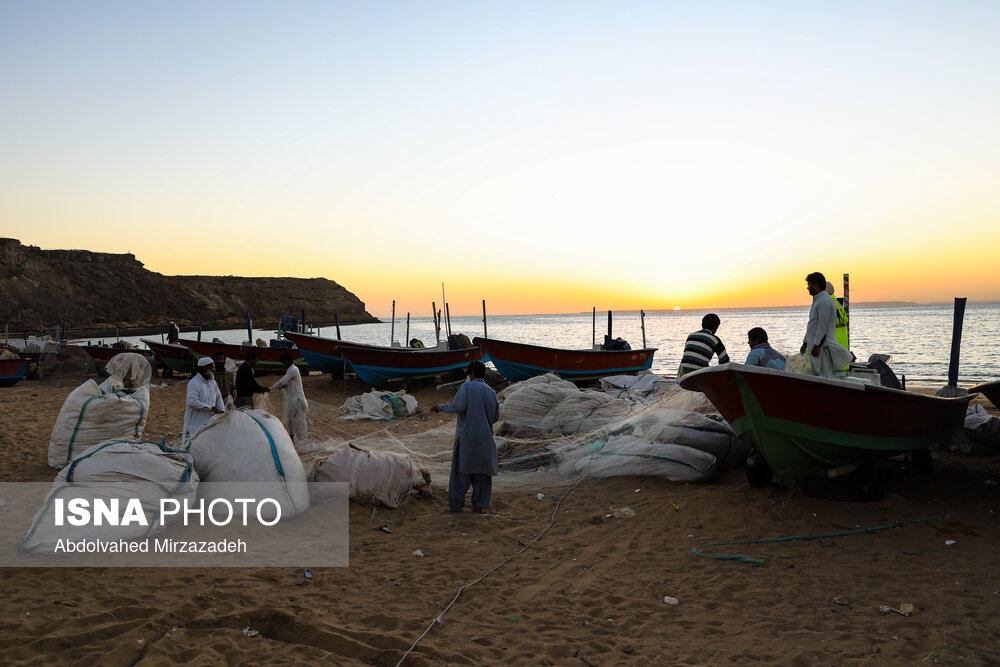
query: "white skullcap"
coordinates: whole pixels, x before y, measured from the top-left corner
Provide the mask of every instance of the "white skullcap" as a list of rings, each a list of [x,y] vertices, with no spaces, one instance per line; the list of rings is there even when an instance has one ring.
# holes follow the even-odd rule
[[[832,283],[833,282],[827,281],[826,286],[826,290],[829,294],[833,295],[835,291],[835,289]]]
[[[202,367],[211,365],[215,362],[209,357],[206,356],[199,359],[197,363],[198,367]]]

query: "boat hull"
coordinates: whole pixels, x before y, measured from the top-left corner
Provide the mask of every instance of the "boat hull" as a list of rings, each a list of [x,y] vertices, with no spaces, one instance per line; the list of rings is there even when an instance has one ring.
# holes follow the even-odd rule
[[[132,349],[84,345],[79,346],[72,346],[81,348],[94,363],[98,370],[102,368],[115,356],[122,353],[136,353],[146,357],[153,363],[155,355],[146,350],[131,348]]]
[[[351,347],[339,347],[338,350],[360,380],[374,387],[382,387],[394,381],[406,380],[438,376],[467,367],[470,362],[482,359],[483,351],[477,347],[454,350],[440,350],[432,348],[424,350],[398,349],[400,350]]]
[[[140,341],[146,344],[154,354],[158,362],[162,363],[164,367],[176,373],[195,373],[195,358],[189,349],[181,345],[156,341],[151,339],[141,338]]]
[[[544,347],[494,339],[474,338],[473,343],[484,350],[486,356],[503,376],[513,382],[520,381],[547,373],[554,373],[565,379],[576,380],[591,379],[610,375],[636,373],[650,368],[656,348],[616,351],[594,350],[570,350]]]
[[[1000,409],[1000,380],[974,385],[969,390],[970,393],[979,393],[990,401],[996,408]]]
[[[285,369],[279,359],[286,353],[292,355],[293,363],[301,369],[309,369],[309,365],[297,348],[276,348],[251,345],[240,345],[180,339],[180,343],[189,349],[196,360],[206,356],[212,357],[221,352],[238,363],[243,362],[250,351],[258,353],[258,362],[254,370],[259,373],[284,373]]]
[[[25,376],[28,363],[26,359],[17,358],[19,359],[8,359],[0,360],[0,387],[10,387],[15,385]]]
[[[364,349],[395,353],[414,351],[413,348],[393,348],[376,346],[292,332],[286,332],[286,337],[298,346],[300,352],[311,368],[336,375],[340,375],[344,373],[346,362],[339,349],[343,348]]]
[[[730,363],[699,370],[681,377],[680,384],[683,388],[703,392],[733,428],[737,436],[750,442],[764,458],[776,475],[791,479],[800,479],[812,473],[872,459],[925,449],[933,445],[947,443],[962,426],[969,398],[942,398],[844,380],[834,380]]]

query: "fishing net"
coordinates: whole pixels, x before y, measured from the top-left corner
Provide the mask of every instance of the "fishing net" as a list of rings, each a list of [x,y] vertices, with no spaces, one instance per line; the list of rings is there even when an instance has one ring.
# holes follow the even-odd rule
[[[41,357],[38,364],[39,379],[42,385],[58,387],[70,385],[76,385],[87,379],[98,377],[96,365],[83,348],[76,346],[57,345],[51,344]]]
[[[664,477],[678,481],[701,481],[711,478],[717,469],[744,465],[748,449],[701,393],[683,390],[674,382],[631,379],[632,384],[606,383],[605,388],[582,390],[554,375],[544,375],[509,386],[497,394],[501,402],[500,418],[494,429],[500,463],[500,473],[494,480],[494,486],[520,487],[559,484],[573,479],[622,475],[644,475]],[[412,481],[415,490],[422,485],[413,470],[427,469],[438,488],[445,487],[450,469],[455,431],[454,422],[426,412],[430,406],[421,406],[415,416],[387,422],[385,426],[358,437],[347,433],[338,407],[310,400],[309,425],[312,441],[297,447],[308,471],[342,452],[349,443],[368,452],[406,458],[410,466],[395,476]],[[280,409],[280,399],[264,394],[257,404],[263,409]],[[440,424],[426,428],[430,420]]]

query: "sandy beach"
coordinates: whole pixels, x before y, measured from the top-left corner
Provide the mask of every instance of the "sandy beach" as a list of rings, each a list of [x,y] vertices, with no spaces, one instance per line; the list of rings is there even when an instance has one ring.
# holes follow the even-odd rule
[[[406,664],[711,664],[759,661],[782,664],[994,664],[1000,661],[1000,518],[997,514],[1000,459],[937,451],[933,474],[887,465],[887,499],[878,503],[857,503],[837,484],[814,488],[749,488],[742,469],[725,471],[708,484],[682,484],[654,478],[629,477],[524,487],[499,478],[489,515],[446,514],[445,477],[434,477],[434,498],[413,498],[397,510],[350,503],[350,567],[313,569],[309,580],[299,568],[221,569],[150,568],[10,569],[1,570],[0,659],[4,664],[59,663],[112,665],[294,663],[394,665],[465,585],[476,580],[509,557],[518,555],[464,592],[407,657]],[[46,465],[47,442],[61,404],[72,387],[50,387],[27,381],[0,391],[0,481],[50,482],[56,472]],[[342,421],[328,418],[345,399],[368,388],[314,374],[303,379],[310,402],[310,433],[351,439],[384,429],[408,436],[450,424],[454,417],[429,414],[395,422]],[[176,439],[181,427],[186,379],[157,380],[144,439]],[[762,566],[696,557],[691,548],[707,543],[830,534],[946,515],[942,518],[893,529],[840,537],[704,548],[708,554],[742,554],[766,561]],[[427,386],[414,393],[421,409],[449,400],[454,392]],[[880,606],[914,605],[910,616],[880,612]]]

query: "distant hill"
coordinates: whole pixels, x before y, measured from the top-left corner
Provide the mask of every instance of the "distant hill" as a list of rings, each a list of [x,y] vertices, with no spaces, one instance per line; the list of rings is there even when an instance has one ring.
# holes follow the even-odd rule
[[[309,322],[332,322],[337,313],[342,323],[378,322],[356,296],[337,283],[323,278],[264,278],[223,276],[166,276],[149,270],[131,254],[96,253],[84,250],[43,250],[34,246],[26,246],[16,239],[0,238],[0,321],[15,329],[35,330],[53,327],[64,321],[73,329],[112,327],[156,327],[171,319],[181,326],[191,326],[201,320],[205,327],[241,326],[245,321],[245,312],[249,311],[258,326],[276,326],[281,315],[297,315],[304,309]]]

